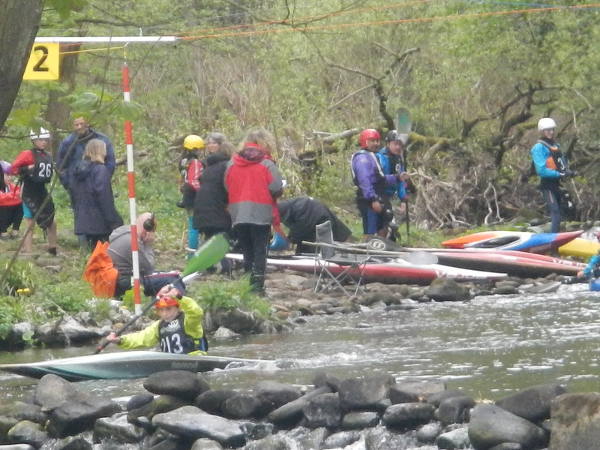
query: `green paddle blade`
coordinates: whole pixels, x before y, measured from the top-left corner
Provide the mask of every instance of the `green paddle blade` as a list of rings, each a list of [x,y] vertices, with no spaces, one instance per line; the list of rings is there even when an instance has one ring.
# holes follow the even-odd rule
[[[201,272],[221,261],[229,250],[229,242],[223,234],[219,234],[214,236],[200,246],[193,257],[188,261],[181,275],[185,276],[195,272]]]
[[[410,134],[412,129],[412,123],[409,110],[405,108],[398,108],[396,116],[396,122],[395,126],[398,133],[405,134]]]

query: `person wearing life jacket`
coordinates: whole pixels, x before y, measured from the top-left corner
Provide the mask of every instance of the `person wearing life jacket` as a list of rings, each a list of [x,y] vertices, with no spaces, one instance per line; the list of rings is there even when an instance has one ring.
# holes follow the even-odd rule
[[[122,349],[131,349],[153,347],[160,344],[161,351],[168,353],[198,355],[206,354],[209,347],[202,328],[203,310],[192,298],[185,296],[177,289],[169,285],[164,287],[159,291],[154,307],[159,319],[143,330],[118,337],[114,332],[105,337],[107,341],[117,343]]]
[[[52,155],[47,151],[50,141],[50,134],[48,130],[40,128],[39,132],[30,131],[30,136],[33,145],[31,149],[22,151],[12,163],[11,173],[20,175],[23,181],[22,199],[25,206],[24,215],[30,231],[26,234],[23,250],[27,252],[32,252],[32,221],[37,214],[36,223],[47,234],[48,244],[48,252],[52,255],[57,256],[57,228],[54,218],[55,210],[54,203],[45,185],[51,181],[54,171]]]
[[[387,233],[387,225],[393,218],[391,211],[390,197],[386,190],[389,188],[395,189],[402,174],[385,174],[376,154],[379,148],[381,136],[376,129],[364,129],[359,136],[359,142],[360,150],[352,155],[351,166],[353,181],[357,188],[356,195],[356,203],[362,218],[363,232],[365,239],[377,234],[384,237]]]
[[[203,169],[203,165],[200,159],[200,151],[205,148],[205,142],[200,136],[194,135],[187,135],[183,142],[184,153],[179,163],[179,168],[181,175],[181,185],[180,189],[183,195],[182,200],[176,205],[185,209],[187,213],[188,221],[188,239],[187,248],[188,256],[192,256],[197,249],[199,244],[199,231],[194,227],[193,212],[195,196],[200,187],[200,179]]]
[[[560,150],[560,146],[555,139],[556,122],[551,118],[541,118],[538,123],[538,127],[541,137],[532,148],[530,152],[535,170],[540,179],[540,183],[539,188],[541,192],[551,219],[551,232],[555,233],[560,232],[561,212],[560,208],[561,202],[561,198],[560,185],[561,179],[575,175],[575,172],[569,169],[567,160]]]
[[[591,257],[587,265],[583,270],[578,272],[577,277],[580,278],[585,278],[589,279],[596,278],[600,278],[600,251],[599,253]],[[595,235],[600,242],[600,232]]]
[[[0,237],[3,237],[2,234],[7,232],[9,227],[13,227],[8,237],[12,238],[17,236],[23,217],[23,212],[20,187],[11,182],[11,175],[10,177],[11,165],[5,161],[0,161]]]

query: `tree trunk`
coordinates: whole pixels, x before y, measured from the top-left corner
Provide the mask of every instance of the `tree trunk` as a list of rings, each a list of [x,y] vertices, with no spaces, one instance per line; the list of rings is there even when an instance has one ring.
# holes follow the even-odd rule
[[[0,129],[2,128],[11,110],[18,92],[31,49],[40,24],[42,9],[42,0],[0,0],[0,50]]]

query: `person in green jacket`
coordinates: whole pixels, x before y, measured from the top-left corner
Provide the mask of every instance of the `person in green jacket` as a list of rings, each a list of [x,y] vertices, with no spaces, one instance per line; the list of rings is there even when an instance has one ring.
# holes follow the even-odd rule
[[[159,344],[162,351],[169,353],[197,355],[206,354],[208,347],[202,326],[203,310],[192,298],[184,296],[174,287],[167,285],[159,291],[155,305],[156,312],[160,319],[154,322],[143,330],[118,337],[113,331],[106,337],[107,341],[117,343],[122,349],[132,349],[146,347],[153,347]]]

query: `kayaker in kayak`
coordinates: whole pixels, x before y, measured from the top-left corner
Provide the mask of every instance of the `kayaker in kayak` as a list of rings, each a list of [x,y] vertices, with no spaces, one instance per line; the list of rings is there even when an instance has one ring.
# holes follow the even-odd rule
[[[154,306],[159,319],[144,329],[140,331],[120,336],[113,332],[106,337],[107,341],[118,344],[122,349],[131,349],[153,347],[159,344],[162,352],[170,353],[196,355],[207,353],[208,345],[202,326],[203,310],[191,297],[182,296],[181,292],[175,287],[169,285],[163,287],[159,292]]]
[[[582,278],[584,277],[588,279],[595,278],[600,278],[600,251],[597,255],[592,256],[588,262],[588,265],[581,271],[577,275],[578,278]],[[600,242],[600,232],[595,235]]]
[[[384,173],[376,154],[380,144],[380,133],[374,129],[364,129],[359,136],[359,142],[360,150],[351,157],[351,167],[354,184],[357,186],[356,200],[358,208],[362,218],[364,236],[366,240],[376,234],[384,237],[387,233],[387,225],[393,218],[389,197],[386,193],[387,187],[395,187],[401,175],[388,175]]]
[[[539,187],[551,219],[551,232],[556,233],[560,232],[561,213],[560,209],[561,201],[560,182],[562,178],[574,176],[575,172],[569,169],[567,160],[560,150],[560,146],[555,139],[556,122],[551,118],[541,118],[538,123],[538,127],[541,137],[530,151],[536,173],[540,178],[540,183]]]

